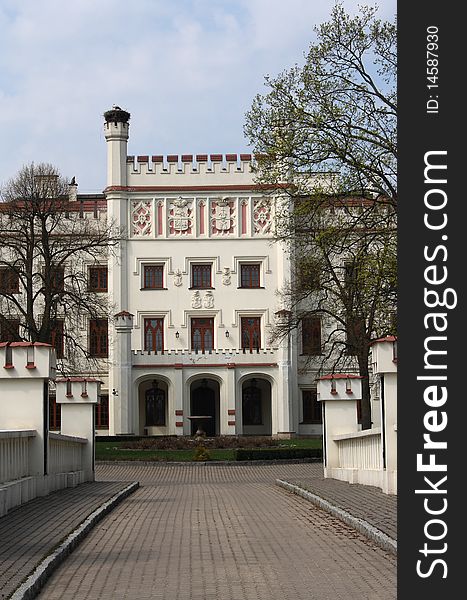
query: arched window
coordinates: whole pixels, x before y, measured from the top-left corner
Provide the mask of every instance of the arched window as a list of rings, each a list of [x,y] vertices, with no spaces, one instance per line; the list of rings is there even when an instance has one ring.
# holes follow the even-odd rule
[[[145,396],[145,407],[146,419],[145,426],[166,426],[166,391],[158,387],[158,382],[154,380],[152,387],[147,390]]]

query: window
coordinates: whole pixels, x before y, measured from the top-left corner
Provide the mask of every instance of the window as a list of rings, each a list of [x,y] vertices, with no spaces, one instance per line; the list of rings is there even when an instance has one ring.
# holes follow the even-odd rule
[[[196,351],[200,351],[204,352],[213,350],[214,318],[193,318],[191,321],[191,335],[192,349]]]
[[[108,323],[107,319],[92,319],[89,324],[89,352],[91,357],[108,357]]]
[[[96,266],[89,268],[89,278],[88,283],[90,291],[101,292],[108,292],[108,270],[107,266]]]
[[[50,279],[51,289],[53,293],[61,292],[64,291],[64,267],[52,267],[50,271]]]
[[[60,431],[61,427],[61,404],[57,404],[56,401],[55,395],[49,395],[49,429],[53,431]]]
[[[164,318],[151,318],[144,320],[144,350],[149,351],[158,351],[162,352],[164,349],[164,336],[163,334]]]
[[[0,268],[0,291],[3,293],[10,294],[19,293],[19,275],[11,268]]]
[[[241,317],[241,335],[242,349],[250,350],[250,351],[259,349],[261,346],[261,321],[260,317]]]
[[[211,274],[211,264],[192,264],[191,267],[191,272],[192,288],[199,289],[206,289],[212,287]]]
[[[322,410],[321,403],[317,401],[317,389],[310,389],[308,390],[302,390],[302,400],[303,416],[302,423],[317,424],[322,422]]]
[[[1,317],[0,320],[0,342],[20,341],[19,331],[20,321],[16,319],[8,319]]]
[[[108,394],[101,394],[100,399],[100,403],[95,405],[95,425],[96,429],[109,429],[109,398]]]
[[[302,319],[302,354],[307,355],[320,355],[322,351],[321,334],[321,318],[314,316],[312,317],[306,317]]]
[[[241,264],[240,267],[240,288],[260,288],[260,264]]]
[[[63,320],[53,320],[51,326],[51,336],[50,341],[51,345],[55,348],[57,358],[62,359],[64,355],[64,324]]]
[[[144,265],[143,282],[143,289],[163,289],[163,265]]]

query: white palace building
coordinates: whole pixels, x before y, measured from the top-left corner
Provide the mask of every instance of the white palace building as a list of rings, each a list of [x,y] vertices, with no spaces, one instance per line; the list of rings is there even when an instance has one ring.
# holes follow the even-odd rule
[[[211,435],[251,434],[283,436],[321,434],[321,417],[313,371],[299,376],[299,353],[315,353],[320,344],[316,323],[310,323],[306,339],[292,342],[289,338],[272,347],[270,340],[271,324],[282,315],[277,292],[290,277],[289,259],[280,244],[272,241],[274,199],[255,184],[252,171],[252,156],[248,154],[206,155],[128,156],[129,113],[115,107],[105,113],[104,133],[107,144],[107,185],[105,192],[108,219],[126,233],[117,250],[109,256],[107,279],[103,265],[102,275],[108,282],[109,305],[115,317],[109,320],[109,431],[109,435],[191,435],[197,425],[191,416],[205,416],[204,429]]]
[[[109,224],[121,233],[119,244],[99,259],[77,261],[85,270],[89,290],[108,300],[108,312],[99,312],[98,318],[80,320],[76,335],[87,340],[92,370],[71,375],[97,377],[103,382],[101,401],[96,411],[96,432],[105,435],[192,435],[200,423],[190,417],[203,416],[206,433],[213,435],[321,435],[321,407],[317,399],[317,376],[321,362],[321,320],[316,317],[303,319],[301,331],[273,343],[271,333],[278,320],[289,318],[277,293],[290,278],[290,260],[283,247],[273,239],[274,207],[280,200],[254,182],[254,158],[249,154],[205,155],[127,156],[130,114],[116,106],[105,113],[104,133],[107,147],[107,183],[103,194],[79,195],[74,179],[69,188],[69,206],[79,218]],[[21,338],[16,314],[3,312],[0,322],[0,343]],[[0,270],[0,287],[9,294],[21,294],[20,284],[4,264]],[[67,360],[62,337],[67,321],[63,314],[53,335],[58,361]],[[51,393],[51,429],[59,429],[59,410]]]

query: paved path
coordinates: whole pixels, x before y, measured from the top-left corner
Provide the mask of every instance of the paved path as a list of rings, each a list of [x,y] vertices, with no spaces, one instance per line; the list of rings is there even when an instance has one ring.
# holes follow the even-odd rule
[[[44,599],[147,600],[151,599],[178,600],[387,600],[396,598],[396,561],[394,556],[382,550],[353,529],[299,497],[275,485],[276,478],[296,482],[310,476],[310,468],[318,481],[322,477],[319,465],[301,464],[289,465],[190,465],[99,466],[97,475],[100,480],[140,481],[141,487],[102,520],[52,577],[39,596]]]
[[[44,497],[37,498],[9,512],[0,519],[0,599],[8,598],[41,561],[72,531],[94,511],[125,487],[121,482],[100,482],[83,484],[75,488],[68,488]]]

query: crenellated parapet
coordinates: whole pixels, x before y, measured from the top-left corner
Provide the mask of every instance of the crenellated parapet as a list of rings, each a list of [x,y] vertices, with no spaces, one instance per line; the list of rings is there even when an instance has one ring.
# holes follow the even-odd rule
[[[256,157],[250,154],[186,154],[174,155],[146,155],[130,156],[126,157],[127,177],[127,185],[132,187],[149,186],[223,186],[243,186],[240,188],[256,186],[254,179],[254,170],[256,163]]]

